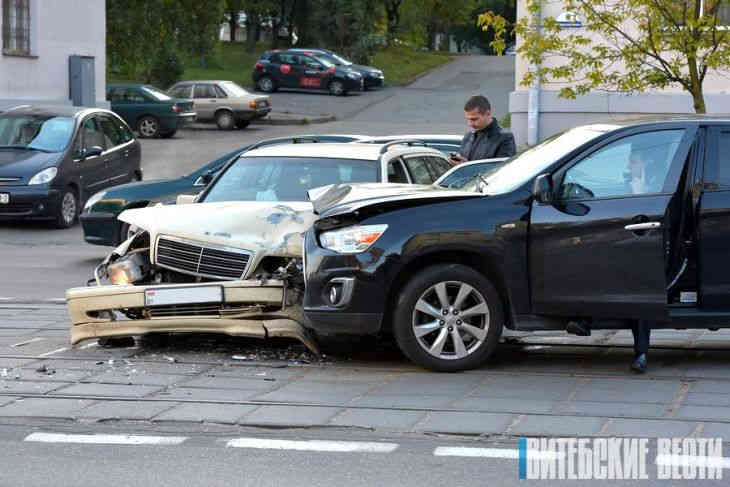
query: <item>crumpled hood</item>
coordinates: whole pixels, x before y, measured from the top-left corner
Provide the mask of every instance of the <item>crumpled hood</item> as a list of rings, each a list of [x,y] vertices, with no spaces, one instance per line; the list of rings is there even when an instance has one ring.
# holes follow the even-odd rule
[[[0,149],[0,177],[20,177],[24,179],[28,179],[41,170],[51,165],[60,157],[60,153],[50,153],[31,150],[19,149]]]
[[[419,202],[438,202],[442,200],[453,200],[482,197],[481,194],[455,190],[449,190],[433,185],[426,185],[383,183],[361,183],[346,185],[332,185],[327,187],[317,188],[309,191],[310,198],[312,199],[314,210],[321,218],[350,213],[366,207],[385,204],[392,206],[409,206]]]
[[[119,220],[135,225],[148,231],[154,243],[157,235],[168,235],[201,242],[254,251],[256,260],[264,256],[302,257],[303,234],[312,224],[316,218],[310,202],[240,201],[159,206],[127,210],[118,215]]]

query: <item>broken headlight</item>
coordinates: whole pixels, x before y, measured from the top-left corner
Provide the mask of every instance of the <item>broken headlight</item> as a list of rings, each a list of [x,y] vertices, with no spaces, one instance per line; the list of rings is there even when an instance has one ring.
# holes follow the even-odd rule
[[[125,256],[113,263],[107,266],[107,274],[109,279],[113,284],[120,285],[126,285],[133,284],[144,279],[149,271],[150,266],[145,252],[134,252]]]

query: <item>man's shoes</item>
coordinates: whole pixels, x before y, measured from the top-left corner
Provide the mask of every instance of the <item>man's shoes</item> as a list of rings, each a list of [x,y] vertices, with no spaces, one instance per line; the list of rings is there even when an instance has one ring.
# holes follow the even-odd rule
[[[643,353],[638,355],[637,355],[631,365],[631,370],[637,373],[645,373],[647,369],[647,355]]]
[[[591,336],[591,332],[590,325],[586,322],[570,321],[566,327],[566,331],[571,334],[579,336]]]

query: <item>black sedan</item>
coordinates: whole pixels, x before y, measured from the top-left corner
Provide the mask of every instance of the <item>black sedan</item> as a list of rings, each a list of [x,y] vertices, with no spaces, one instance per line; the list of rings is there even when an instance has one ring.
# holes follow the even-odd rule
[[[259,58],[254,67],[252,75],[253,82],[257,89],[269,93],[273,92],[280,88],[318,90],[327,90],[330,94],[339,96],[344,95],[351,91],[360,91],[364,89],[364,79],[361,73],[347,66],[338,66],[324,57],[317,56],[314,52],[302,52],[291,50],[283,51],[267,51]]]
[[[70,227],[76,222],[81,204],[93,193],[116,184],[143,179],[140,164],[140,145],[125,122],[110,110],[77,107],[38,107],[22,106],[0,113],[0,218],[19,218],[38,217],[51,219],[58,228]]]
[[[377,68],[370,66],[356,64],[328,49],[304,49],[298,48],[289,50],[292,52],[298,52],[316,56],[316,58],[326,60],[335,65],[349,68],[358,72],[363,76],[365,89],[376,88],[383,87],[385,80],[383,71]]]
[[[433,370],[454,371],[480,366],[493,353],[504,327],[521,331],[574,329],[568,324],[575,321],[594,329],[627,328],[640,319],[654,328],[718,328],[730,326],[729,276],[727,243],[730,225],[730,173],[726,159],[730,143],[730,120],[691,117],[662,120],[619,122],[576,127],[510,159],[498,169],[466,186],[463,192],[435,188],[335,187],[313,202],[320,219],[307,234],[304,257],[307,284],[303,308],[315,331],[324,334],[363,334],[392,333],[402,351],[415,362]]]

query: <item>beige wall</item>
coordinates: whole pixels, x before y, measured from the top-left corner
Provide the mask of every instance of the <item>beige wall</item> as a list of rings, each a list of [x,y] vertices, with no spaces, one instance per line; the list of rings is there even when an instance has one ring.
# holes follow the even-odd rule
[[[106,28],[105,0],[31,0],[31,57],[20,57],[0,55],[0,108],[25,103],[70,104],[69,95],[69,55],[91,56],[95,58],[95,80],[97,105],[108,106],[105,100]],[[3,19],[0,15],[0,29]]]

